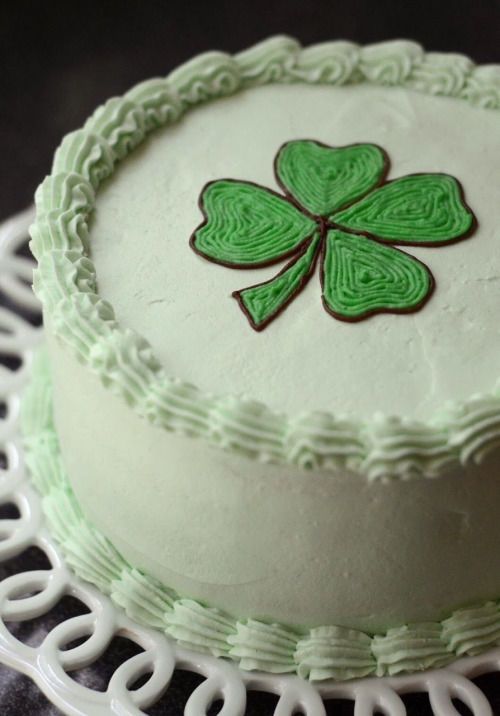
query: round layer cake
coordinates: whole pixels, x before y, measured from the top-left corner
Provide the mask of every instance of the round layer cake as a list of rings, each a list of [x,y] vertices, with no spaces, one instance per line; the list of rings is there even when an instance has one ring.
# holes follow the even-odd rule
[[[500,66],[477,67],[465,56],[423,52],[417,44],[401,40],[363,48],[343,41],[302,48],[294,40],[279,36],[234,56],[214,52],[195,58],[163,79],[149,80],[98,108],[81,129],[66,136],[55,155],[53,172],[39,188],[31,248],[38,260],[34,287],[43,304],[48,358],[41,356],[23,409],[28,459],[33,478],[45,494],[46,513],[75,570],[107,592],[135,618],[162,629],[185,644],[237,660],[242,667],[297,673],[316,680],[393,673],[441,665],[464,653],[475,653],[500,641],[498,546],[500,539],[500,401],[499,374],[500,238],[498,196],[500,185]]]

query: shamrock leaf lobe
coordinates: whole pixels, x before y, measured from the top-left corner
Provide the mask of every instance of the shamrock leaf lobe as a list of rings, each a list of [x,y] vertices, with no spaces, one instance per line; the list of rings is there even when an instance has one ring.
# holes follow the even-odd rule
[[[205,221],[195,231],[190,240],[192,248],[209,260],[232,267],[241,268],[265,266],[287,257],[315,232],[316,223],[300,211],[283,197],[263,187],[247,182],[231,180],[218,180],[206,185],[201,196],[200,206],[205,216]]]
[[[381,148],[373,144],[356,144],[344,147],[331,147],[312,140],[299,140],[289,142],[283,145],[276,156],[275,171],[278,181],[286,193],[313,215],[326,217],[363,196],[381,182],[387,173],[389,162],[387,155]]]
[[[384,245],[372,239],[333,229],[328,231],[325,244],[322,269],[323,304],[326,310],[337,318],[348,321],[358,321],[374,313],[387,312],[408,312],[421,306],[430,296],[433,286],[433,279],[426,266],[416,259],[395,248]]]
[[[254,329],[260,331],[288,305],[295,296],[305,285],[313,273],[320,243],[320,235],[318,231],[311,240],[301,250],[298,255],[291,260],[277,276],[268,281],[233,293]]]
[[[405,244],[434,245],[450,242],[463,237],[474,227],[474,217],[472,212],[463,200],[461,189],[455,178],[445,174],[417,174],[405,176],[387,183],[375,190],[353,205],[330,218],[335,224],[363,233],[368,233],[386,241]]]

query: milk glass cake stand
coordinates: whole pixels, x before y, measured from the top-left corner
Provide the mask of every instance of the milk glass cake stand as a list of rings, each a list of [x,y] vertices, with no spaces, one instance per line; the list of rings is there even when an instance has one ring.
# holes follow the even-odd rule
[[[40,498],[27,480],[19,432],[19,394],[29,375],[33,349],[41,342],[42,332],[22,316],[39,312],[38,302],[30,290],[32,263],[19,249],[26,243],[28,227],[33,218],[33,210],[29,209],[0,225],[0,289],[4,304],[0,309],[0,402],[4,410],[0,415],[0,448],[5,465],[0,474],[0,507],[14,503],[19,513],[16,518],[0,519],[0,561],[10,560],[34,545],[46,554],[51,567],[12,574],[0,583],[0,661],[34,680],[46,697],[65,713],[85,716],[140,715],[162,697],[168,699],[168,689],[174,670],[181,669],[197,673],[203,679],[192,691],[185,707],[185,716],[204,716],[215,701],[222,701],[219,716],[244,716],[248,691],[264,691],[278,696],[273,716],[326,716],[324,700],[347,699],[354,702],[354,716],[405,716],[406,710],[401,695],[416,692],[426,693],[435,716],[459,716],[452,700],[457,699],[466,704],[475,716],[491,716],[493,712],[485,695],[471,679],[482,674],[500,671],[500,648],[476,657],[464,658],[442,669],[399,677],[369,678],[343,683],[325,682],[315,685],[294,676],[279,676],[243,671],[228,661],[184,650],[162,633],[134,623],[104,595],[75,576],[66,565],[61,551],[44,526]],[[105,691],[96,691],[75,681],[71,673],[96,663],[116,636],[126,637],[143,649],[116,668]],[[65,596],[75,597],[86,605],[88,613],[68,618],[52,628],[38,647],[24,644],[13,636],[6,625],[36,619],[50,612]],[[143,685],[133,688],[140,678]]]

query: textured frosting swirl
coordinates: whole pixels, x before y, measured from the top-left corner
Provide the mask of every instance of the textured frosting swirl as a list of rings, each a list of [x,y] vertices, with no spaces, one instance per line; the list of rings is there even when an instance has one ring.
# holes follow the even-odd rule
[[[395,40],[384,43],[378,43],[362,48],[360,55],[360,69],[363,75],[367,80],[378,84],[389,85],[400,85],[406,81],[414,68],[422,61],[424,54],[423,50],[417,43],[401,40]]]
[[[423,624],[407,625],[391,629],[383,636],[377,635],[373,637],[372,650],[377,662],[376,674],[380,676],[387,675],[392,676],[403,672],[429,669],[442,666],[450,661],[450,652],[443,638],[443,629],[441,624],[435,623],[421,623]]]
[[[140,143],[145,138],[146,120],[144,109],[133,102],[123,98],[112,98],[103,105],[97,108],[93,115],[88,119],[84,126],[84,131],[93,133],[105,139],[112,149],[116,159],[122,159]]]
[[[165,619],[167,623],[166,632],[178,641],[181,645],[218,656],[228,656],[230,645],[229,639],[234,632],[234,622],[218,610],[213,608],[203,606],[192,600],[186,599],[177,599],[173,604],[172,611],[165,614]]]
[[[334,625],[298,630],[283,625],[229,615],[215,608],[184,598],[128,563],[113,546],[86,518],[77,501],[61,463],[58,441],[52,418],[51,384],[46,356],[41,353],[35,357],[32,380],[23,397],[21,414],[27,464],[34,483],[43,496],[42,504],[52,532],[63,548],[68,562],[78,574],[106,593],[134,619],[146,625],[163,630],[185,647],[233,659],[244,669],[259,669],[276,673],[296,673],[301,677],[316,681],[327,679],[343,680],[371,675],[391,675],[445,665],[461,655],[473,655],[500,643],[500,603],[491,601],[457,610],[442,622],[405,625],[375,635]]]
[[[134,87],[126,93],[125,98],[141,108],[144,113],[144,119],[146,131],[150,131],[165,124],[173,124],[179,119],[183,112],[183,106],[181,98],[177,92],[168,83],[163,77],[142,82]]]
[[[295,39],[284,37],[272,37],[236,55],[235,59],[240,69],[240,74],[243,85],[248,86],[253,86],[288,80],[293,77],[297,59],[300,53],[300,45]]]
[[[376,661],[372,651],[372,640],[370,636],[361,632],[336,626],[315,628],[311,630],[308,636],[298,641],[294,657],[298,665],[297,672],[300,677],[316,681],[331,678],[341,681],[356,678],[361,678],[376,672]]]
[[[91,134],[87,130],[79,129],[65,136],[61,144],[56,151],[52,169],[52,175],[76,173],[92,185],[95,190],[102,181],[112,173],[114,167],[115,157],[109,144],[104,138]],[[45,212],[45,206],[42,206],[42,212]],[[37,212],[41,210],[37,206]]]
[[[428,53],[419,65],[414,68],[409,85],[420,91],[438,95],[459,96],[465,86],[467,79],[473,68],[473,63],[467,56],[449,53]]]
[[[426,423],[369,416],[365,421],[354,422],[333,414],[290,416],[273,413],[268,407],[236,398],[213,396],[165,374],[142,337],[119,326],[111,306],[97,296],[95,268],[89,256],[88,223],[99,184],[112,173],[116,164],[138,145],[151,130],[174,123],[192,105],[234,93],[241,88],[273,82],[294,82],[340,84],[365,82],[404,87],[432,94],[453,95],[480,107],[500,110],[500,66],[476,66],[464,56],[426,53],[416,43],[399,40],[361,47],[346,41],[328,42],[304,48],[291,37],[273,37],[234,56],[215,51],[193,58],[166,77],[149,80],[134,87],[122,98],[113,98],[95,112],[83,128],[66,136],[54,156],[53,174],[43,182],[36,195],[37,219],[32,229],[32,249],[39,262],[34,287],[55,332],[106,385],[123,396],[136,412],[162,428],[206,440],[211,444],[258,460],[290,463],[306,469],[347,469],[360,472],[369,479],[389,479],[439,475],[453,465],[479,461],[500,442],[500,396],[496,393],[444,408]]]
[[[164,587],[151,577],[143,574],[136,569],[124,568],[118,579],[111,582],[110,593],[114,602],[126,610],[129,616],[139,623],[161,629],[165,628],[165,614],[173,609],[175,594]]]
[[[241,668],[248,670],[260,670],[275,673],[287,673],[295,671],[294,654],[297,637],[297,633],[277,624],[268,624],[251,619],[237,622],[236,627],[237,631],[235,635],[228,636],[228,640],[232,648],[229,655],[238,661]]]
[[[321,84],[342,85],[354,79],[359,61],[359,48],[354,43],[337,41],[318,44],[301,50],[296,59],[293,70],[293,77],[310,83]]]
[[[193,105],[217,97],[229,95],[236,91],[242,82],[238,64],[231,56],[221,52],[208,52],[192,59],[172,72],[169,77],[169,83],[178,94],[182,101],[188,105]]]
[[[484,108],[495,109],[500,109],[500,65],[478,66],[469,75],[460,95],[477,105]]]

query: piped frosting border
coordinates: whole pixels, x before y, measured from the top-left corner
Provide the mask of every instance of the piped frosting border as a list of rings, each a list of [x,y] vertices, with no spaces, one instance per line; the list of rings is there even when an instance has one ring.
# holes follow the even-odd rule
[[[297,673],[300,677],[316,681],[327,679],[344,680],[371,675],[392,675],[442,666],[463,655],[475,655],[500,643],[500,603],[491,601],[456,611],[444,621],[410,624],[390,629],[386,633],[373,635],[339,626],[323,626],[301,630],[274,623],[270,624],[251,618],[238,618],[181,596],[128,563],[115,548],[86,518],[72,490],[63,466],[52,415],[52,389],[48,362],[42,350],[33,362],[33,377],[22,398],[21,413],[26,463],[36,487],[42,495],[42,505],[52,533],[61,545],[68,563],[79,576],[97,586],[137,622],[162,630],[183,646],[234,660],[245,670],[260,670],[276,673]]]
[[[445,406],[426,422],[376,415],[360,422],[324,411],[290,416],[275,413],[263,404],[229,396],[213,396],[181,380],[168,377],[143,336],[118,324],[112,306],[98,295],[95,268],[89,256],[88,220],[99,184],[113,173],[114,166],[142,142],[149,132],[177,121],[193,105],[266,83],[299,82],[339,85],[365,82],[407,88],[431,94],[460,98],[482,108],[500,110],[500,65],[477,66],[464,55],[425,53],[416,42],[394,41],[362,47],[346,41],[329,42],[303,48],[293,38],[276,36],[233,56],[216,51],[200,55],[173,71],[168,77],[149,80],[99,107],[82,128],[66,136],[55,155],[52,171],[36,192],[37,218],[31,230],[31,248],[39,263],[33,283],[53,330],[112,392],[121,395],[139,415],[167,430],[207,440],[211,444],[260,461],[292,464],[304,468],[348,469],[364,474],[369,480],[437,476],[455,465],[481,462],[485,454],[500,443],[500,384],[488,395],[474,395],[468,400]]]

